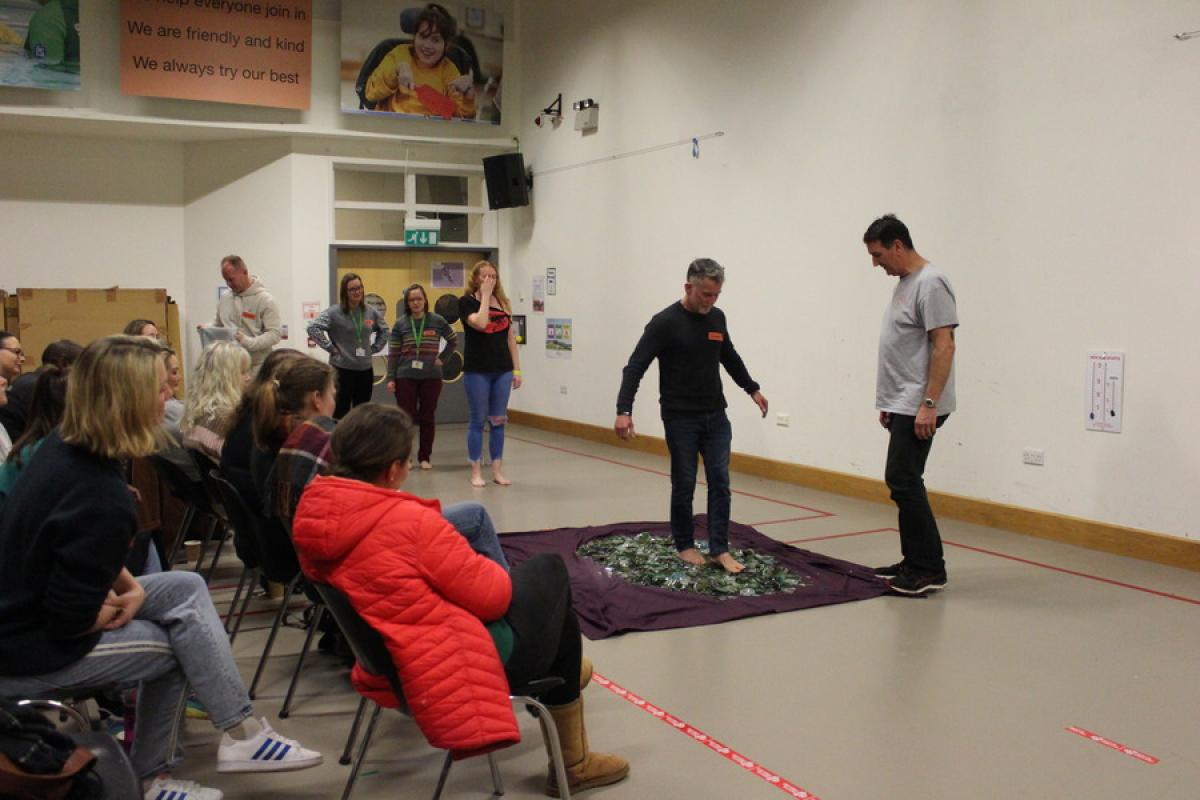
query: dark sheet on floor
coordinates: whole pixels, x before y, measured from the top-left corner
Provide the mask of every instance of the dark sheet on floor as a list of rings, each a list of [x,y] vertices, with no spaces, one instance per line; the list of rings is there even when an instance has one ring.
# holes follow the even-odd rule
[[[595,640],[630,631],[648,631],[713,624],[742,618],[872,598],[887,593],[887,586],[867,567],[804,550],[770,539],[748,526],[730,523],[730,549],[747,549],[769,555],[803,578],[803,584],[790,593],[745,597],[717,597],[665,588],[635,585],[591,559],[577,555],[576,550],[582,545],[604,536],[635,536],[644,532],[670,539],[669,522],[627,522],[610,525],[505,534],[500,539],[507,558],[514,565],[538,553],[557,553],[565,560],[570,576],[574,603],[583,634]],[[702,542],[706,536],[705,516],[696,517],[696,538]]]

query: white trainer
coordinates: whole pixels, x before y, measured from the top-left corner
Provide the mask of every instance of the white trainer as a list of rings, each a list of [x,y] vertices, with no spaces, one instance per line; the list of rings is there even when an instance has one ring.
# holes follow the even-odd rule
[[[144,796],[145,800],[222,800],[223,792],[219,789],[204,787],[197,783],[192,781],[174,779],[156,778],[146,791]]]
[[[218,753],[217,772],[270,772],[305,769],[319,765],[323,760],[321,753],[304,748],[297,741],[277,734],[265,720],[260,720],[261,729],[257,735],[241,741],[235,740],[226,733],[222,737]]]

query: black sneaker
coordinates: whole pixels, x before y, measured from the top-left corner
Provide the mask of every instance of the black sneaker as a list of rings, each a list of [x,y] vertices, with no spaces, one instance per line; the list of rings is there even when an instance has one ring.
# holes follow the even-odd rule
[[[874,568],[873,573],[875,576],[883,578],[890,578],[898,576],[904,566],[904,562],[898,562],[891,565],[878,567]]]
[[[888,581],[889,587],[894,591],[905,595],[916,596],[923,595],[931,591],[943,589],[947,582],[947,576],[944,570],[938,573],[921,573],[904,567],[898,575]]]

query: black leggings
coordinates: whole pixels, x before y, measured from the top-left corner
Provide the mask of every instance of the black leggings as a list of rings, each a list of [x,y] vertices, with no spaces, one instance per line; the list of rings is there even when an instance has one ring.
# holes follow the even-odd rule
[[[373,390],[374,375],[372,369],[362,370],[350,370],[337,367],[336,371],[337,377],[337,391],[334,418],[339,420],[354,407],[370,402]]]
[[[538,698],[548,705],[558,706],[573,702],[579,695],[579,681],[582,650],[580,629],[572,604],[570,586],[565,564],[560,556],[552,554],[539,554],[517,565],[511,572],[513,587],[512,601],[505,618],[513,630],[514,648],[505,667],[510,686],[518,688],[536,679],[548,677],[562,677],[564,684]]]

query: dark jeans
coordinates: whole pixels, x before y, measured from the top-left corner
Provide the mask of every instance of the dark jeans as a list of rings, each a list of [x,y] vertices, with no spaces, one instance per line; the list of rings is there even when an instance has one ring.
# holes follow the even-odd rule
[[[573,607],[567,570],[561,557],[556,554],[538,554],[517,565],[511,572],[513,587],[512,599],[505,617],[514,633],[514,648],[504,668],[511,687],[519,687],[536,679],[548,677],[561,677],[565,684],[540,697],[547,705],[558,706],[573,702],[579,695],[579,682],[582,653],[581,634]]]
[[[885,480],[891,492],[891,498],[897,504],[903,562],[913,569],[925,573],[940,573],[944,571],[943,549],[937,524],[929,502],[922,475],[934,439],[922,440],[915,436],[915,417],[892,413],[889,427],[890,438],[885,473]],[[941,427],[949,415],[938,416],[937,427]]]
[[[680,551],[694,547],[693,499],[697,474],[697,456],[703,457],[708,488],[707,500],[709,553],[714,556],[728,551],[728,533],[731,504],[729,469],[731,445],[731,426],[723,409],[716,412],[677,416],[663,419],[668,449],[671,457],[671,488],[670,519],[675,548]]]
[[[424,379],[396,378],[395,383],[395,393],[398,406],[407,412],[419,429],[419,442],[417,457],[418,462],[430,461],[435,437],[435,418],[438,401],[443,385],[442,379]]]
[[[351,370],[335,367],[337,376],[337,392],[334,418],[339,420],[354,407],[370,402],[372,396],[374,376],[372,370]]]

